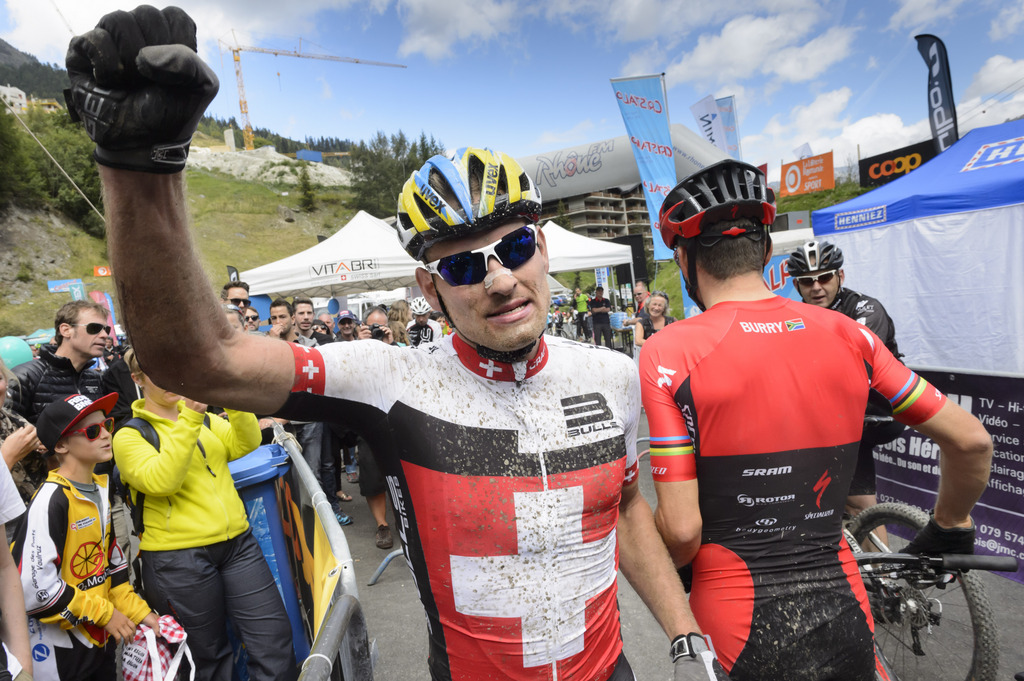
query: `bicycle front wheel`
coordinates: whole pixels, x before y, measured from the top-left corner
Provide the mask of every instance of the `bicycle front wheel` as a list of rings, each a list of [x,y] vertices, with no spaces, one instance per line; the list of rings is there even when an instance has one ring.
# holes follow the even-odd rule
[[[932,580],[922,578],[922,573],[902,574],[895,578],[872,571],[862,565],[861,570],[875,622],[875,639],[901,681],[996,681],[998,666],[998,646],[993,615],[983,584],[976,573],[954,573],[954,581],[938,586]],[[865,552],[899,552],[909,543],[908,539],[928,523],[928,515],[918,509],[899,503],[883,503],[867,509],[850,521],[849,530]],[[885,525],[889,541],[887,547],[873,531]]]

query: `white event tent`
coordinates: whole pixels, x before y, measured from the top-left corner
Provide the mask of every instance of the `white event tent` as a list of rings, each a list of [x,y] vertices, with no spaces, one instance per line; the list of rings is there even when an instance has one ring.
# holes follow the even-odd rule
[[[416,286],[414,273],[419,264],[401,248],[392,226],[360,210],[348,224],[326,240],[304,251],[241,273],[241,278],[250,284],[250,295],[333,297],[365,292]],[[627,246],[580,236],[549,222],[542,226],[548,245],[551,272],[576,271],[631,262],[631,248]]]

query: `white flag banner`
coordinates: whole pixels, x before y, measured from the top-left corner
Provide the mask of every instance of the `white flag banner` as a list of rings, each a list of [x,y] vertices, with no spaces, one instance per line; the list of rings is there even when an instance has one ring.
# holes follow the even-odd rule
[[[794,149],[794,153],[799,161],[800,160],[814,156],[814,154],[809,143],[805,143],[796,149]]]
[[[698,126],[699,132],[713,145],[728,153],[728,145],[726,139],[726,132],[724,128],[717,101],[712,95],[709,95],[690,107]]]

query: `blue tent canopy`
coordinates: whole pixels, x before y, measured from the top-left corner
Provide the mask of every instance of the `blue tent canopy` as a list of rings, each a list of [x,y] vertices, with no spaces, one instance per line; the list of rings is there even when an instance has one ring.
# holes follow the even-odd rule
[[[903,177],[872,191],[838,205],[816,211],[812,214],[812,227],[816,235],[827,235],[897,223],[918,218],[1024,203],[1024,119],[973,130],[945,152]]]

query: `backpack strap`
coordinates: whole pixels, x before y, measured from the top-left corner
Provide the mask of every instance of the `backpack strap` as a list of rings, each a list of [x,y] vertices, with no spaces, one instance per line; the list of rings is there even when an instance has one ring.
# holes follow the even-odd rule
[[[116,486],[123,491],[123,496],[130,508],[133,527],[137,536],[141,536],[144,528],[143,523],[143,512],[145,497],[143,492],[136,490],[134,501],[127,486],[121,481],[119,472],[115,467]],[[160,438],[152,424],[143,418],[133,417],[122,424],[121,428],[132,428],[140,432],[143,438],[156,450],[160,451]],[[204,413],[203,427],[209,429],[211,425],[209,413]]]

